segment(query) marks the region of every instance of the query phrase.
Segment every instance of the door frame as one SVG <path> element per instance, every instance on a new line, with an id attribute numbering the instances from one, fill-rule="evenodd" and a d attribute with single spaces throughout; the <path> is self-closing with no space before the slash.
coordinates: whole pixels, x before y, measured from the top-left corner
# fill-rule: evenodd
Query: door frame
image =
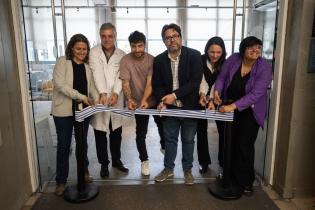
<path id="1" fill-rule="evenodd" d="M 27 68 L 25 65 L 25 56 L 23 52 L 25 52 L 25 47 L 23 41 L 23 36 L 24 32 L 21 28 L 22 24 L 21 19 L 22 21 L 21 2 L 22 1 L 16 0 L 11 1 L 11 6 L 13 22 L 13 28 L 15 39 L 15 43 L 17 55 L 18 68 L 21 92 L 22 98 L 21 98 L 23 110 L 23 119 L 25 128 L 27 152 L 31 186 L 32 192 L 36 192 L 40 186 L 40 176 L 39 169 L 37 152 L 35 140 L 35 134 L 34 121 L 32 115 L 32 111 L 30 108 L 30 100 L 29 100 L 27 80 L 25 76 L 27 73 Z"/>

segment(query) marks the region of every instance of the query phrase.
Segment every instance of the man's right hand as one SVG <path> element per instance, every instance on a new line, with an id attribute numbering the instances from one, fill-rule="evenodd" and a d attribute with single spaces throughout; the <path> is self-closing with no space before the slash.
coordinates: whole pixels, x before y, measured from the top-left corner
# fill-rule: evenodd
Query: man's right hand
<path id="1" fill-rule="evenodd" d="M 157 108 L 160 112 L 162 109 L 166 109 L 167 108 L 166 104 L 163 103 L 163 101 L 161 102 L 160 103 L 157 107 Z"/>
<path id="2" fill-rule="evenodd" d="M 135 110 L 137 107 L 137 103 L 132 99 L 128 99 L 128 109 L 133 110 Z"/>
<path id="3" fill-rule="evenodd" d="M 107 103 L 107 94 L 105 93 L 101 93 L 99 99 L 99 104 L 106 105 Z"/>

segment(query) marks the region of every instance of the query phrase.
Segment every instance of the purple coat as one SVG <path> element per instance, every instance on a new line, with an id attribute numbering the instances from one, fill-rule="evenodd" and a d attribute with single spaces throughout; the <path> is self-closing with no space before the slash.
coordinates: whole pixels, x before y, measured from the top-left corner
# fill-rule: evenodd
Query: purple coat
<path id="1" fill-rule="evenodd" d="M 254 64 L 251 71 L 250 77 L 246 84 L 245 91 L 245 95 L 236 101 L 234 103 L 239 111 L 241 111 L 251 106 L 253 111 L 254 116 L 258 124 L 263 127 L 267 109 L 267 89 L 271 82 L 272 78 L 272 68 L 270 64 L 265 59 L 260 57 Z M 242 58 L 239 53 L 234 53 L 225 61 L 221 69 L 221 71 L 217 79 L 215 85 L 215 90 L 219 91 L 220 96 L 223 90 L 224 92 L 223 96 L 226 96 L 226 91 L 232 80 L 234 75 L 240 67 L 242 62 Z"/>

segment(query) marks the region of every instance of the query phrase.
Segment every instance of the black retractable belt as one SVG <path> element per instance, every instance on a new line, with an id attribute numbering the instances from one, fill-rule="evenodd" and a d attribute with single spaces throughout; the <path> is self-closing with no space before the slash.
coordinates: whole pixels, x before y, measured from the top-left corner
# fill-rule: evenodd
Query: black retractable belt
<path id="1" fill-rule="evenodd" d="M 99 190 L 97 186 L 95 184 L 91 183 L 86 183 L 85 180 L 85 169 L 86 169 L 85 165 L 86 153 L 85 151 L 87 150 L 84 135 L 84 130 L 85 120 L 81 121 L 83 122 L 75 122 L 75 127 L 76 131 L 74 132 L 78 132 L 76 136 L 77 137 L 76 142 L 76 149 L 77 171 L 77 185 L 72 185 L 67 187 L 64 193 L 64 198 L 65 200 L 73 203 L 77 203 L 86 202 L 93 199 L 97 197 Z M 76 103 L 76 110 L 82 110 L 82 103 Z"/>
<path id="2" fill-rule="evenodd" d="M 208 188 L 210 193 L 217 198 L 225 200 L 239 199 L 241 196 L 241 191 L 239 187 L 240 186 L 235 185 L 232 180 L 232 161 L 231 157 L 232 151 L 232 122 L 225 122 L 224 141 L 224 150 L 223 177 L 222 179 L 218 178 L 214 181 L 209 183 L 209 184 Z M 228 101 L 223 104 L 229 104 L 232 102 L 228 100 Z"/>

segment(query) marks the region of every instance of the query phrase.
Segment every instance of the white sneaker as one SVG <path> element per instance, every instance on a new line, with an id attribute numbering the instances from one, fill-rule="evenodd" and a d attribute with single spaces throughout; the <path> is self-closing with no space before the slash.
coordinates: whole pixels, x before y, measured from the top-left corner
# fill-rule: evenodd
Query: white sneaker
<path id="1" fill-rule="evenodd" d="M 150 174 L 149 163 L 149 162 L 147 159 L 146 161 L 142 161 L 141 164 L 141 171 L 142 175 L 147 176 Z"/>

